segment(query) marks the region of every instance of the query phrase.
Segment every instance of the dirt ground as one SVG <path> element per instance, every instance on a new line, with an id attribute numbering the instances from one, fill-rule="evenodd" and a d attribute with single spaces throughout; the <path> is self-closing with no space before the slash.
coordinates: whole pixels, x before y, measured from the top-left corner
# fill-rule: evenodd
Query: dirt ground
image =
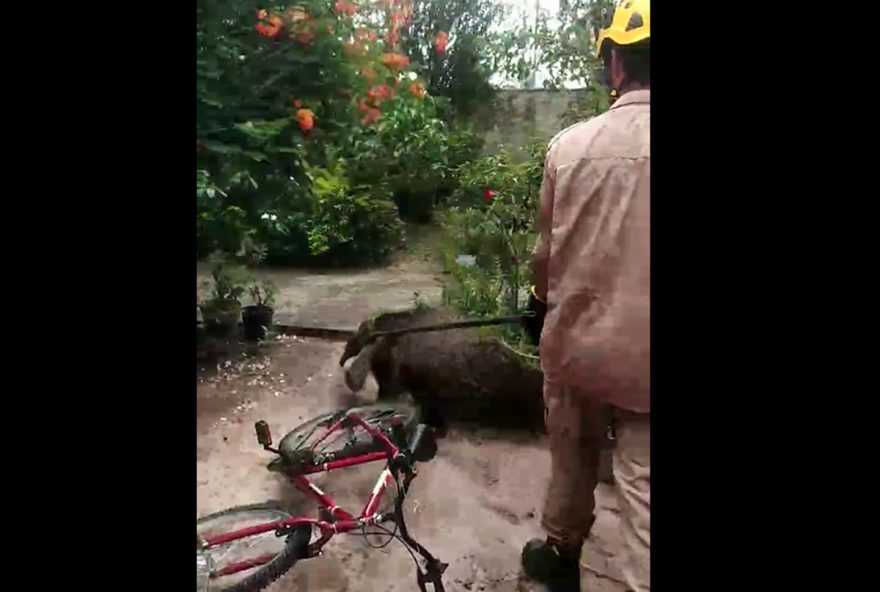
<path id="1" fill-rule="evenodd" d="M 438 457 L 421 466 L 406 503 L 407 521 L 411 534 L 437 557 L 450 564 L 443 579 L 448 592 L 541 590 L 538 585 L 520 580 L 520 548 L 530 538 L 542 535 L 538 519 L 550 468 L 545 440 L 527 436 L 452 429 L 448 437 L 439 441 Z M 253 432 L 254 421 L 266 419 L 275 439 L 319 413 L 355 403 L 344 384 L 338 361 L 343 344 L 295 338 L 283 338 L 244 357 L 198 371 L 197 466 L 197 503 L 199 516 L 237 505 L 279 499 L 313 517 L 317 512 L 295 488 L 264 469 L 272 455 L 260 449 Z M 395 542 L 381 550 L 369 548 L 361 537 L 339 535 L 327 545 L 323 556 L 300 563 L 271 587 L 269 591 L 349 592 L 373 591 L 406 592 L 417 590 L 413 563 L 402 544 Z M 597 492 L 597 519 L 592 538 L 585 546 L 583 561 L 588 565 L 582 589 L 594 592 L 624 592 L 615 558 L 621 543 L 613 494 L 604 484 Z M 379 472 L 379 466 L 369 465 L 317 476 L 314 481 L 349 511 L 360 512 Z"/>

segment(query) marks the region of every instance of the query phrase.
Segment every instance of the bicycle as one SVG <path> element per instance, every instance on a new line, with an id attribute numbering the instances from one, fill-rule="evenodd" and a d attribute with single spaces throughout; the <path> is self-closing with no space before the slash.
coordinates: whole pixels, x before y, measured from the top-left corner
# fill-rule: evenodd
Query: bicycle
<path id="1" fill-rule="evenodd" d="M 323 546 L 339 533 L 390 536 L 383 546 L 395 539 L 402 541 L 416 564 L 417 582 L 421 592 L 427 592 L 426 584 L 432 584 L 435 592 L 444 592 L 441 577 L 448 564 L 442 563 L 411 537 L 407 529 L 402 508 L 410 485 L 416 475 L 415 462 L 429 462 L 437 453 L 437 444 L 432 429 L 418 421 L 415 410 L 404 406 L 382 404 L 340 410 L 322 415 L 299 426 L 290 432 L 273 449 L 271 433 L 265 420 L 256 422 L 255 427 L 258 442 L 264 449 L 278 455 L 267 466 L 268 470 L 284 475 L 300 490 L 318 502 L 318 518 L 297 517 L 278 505 L 267 503 L 235 507 L 197 519 L 197 588 L 226 592 L 254 592 L 264 588 L 288 571 L 299 561 L 321 555 Z M 386 463 L 362 512 L 357 517 L 337 506 L 331 498 L 309 480 L 307 476 L 378 461 Z M 279 551 L 260 554 L 253 558 L 224 562 L 231 553 L 246 542 L 245 551 L 257 549 L 257 544 L 267 542 L 282 546 Z M 398 487 L 393 511 L 379 512 L 379 506 L 388 488 L 394 484 Z M 341 437 L 346 438 L 338 450 L 326 450 Z M 244 522 L 232 530 L 224 530 L 224 522 Z M 393 531 L 381 525 L 387 521 L 396 524 Z M 424 567 L 420 564 L 413 550 L 423 558 Z M 335 433 L 336 439 L 327 441 Z"/>

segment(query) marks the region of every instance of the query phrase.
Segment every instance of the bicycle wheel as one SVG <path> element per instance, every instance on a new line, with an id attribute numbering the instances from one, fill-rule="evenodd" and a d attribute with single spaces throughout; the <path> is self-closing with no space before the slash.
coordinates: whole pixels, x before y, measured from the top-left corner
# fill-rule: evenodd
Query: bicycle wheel
<path id="1" fill-rule="evenodd" d="M 279 444 L 279 451 L 285 456 L 291 457 L 301 450 L 312 449 L 318 453 L 334 453 L 340 457 L 344 457 L 347 451 L 363 450 L 367 446 L 378 443 L 375 438 L 360 425 L 352 423 L 343 427 L 328 435 L 327 431 L 348 413 L 354 411 L 370 426 L 378 429 L 398 446 L 405 446 L 406 440 L 418 424 L 418 415 L 415 408 L 402 404 L 378 404 L 339 410 L 324 414 L 302 424 L 286 434 Z"/>
<path id="2" fill-rule="evenodd" d="M 277 537 L 273 531 L 232 541 L 200 552 L 206 556 L 210 571 L 209 591 L 214 592 L 255 592 L 264 588 L 292 568 L 298 559 L 305 556 L 311 533 L 311 527 L 303 527 L 284 538 Z M 291 514 L 276 503 L 270 502 L 235 507 L 202 517 L 197 519 L 197 533 L 204 540 L 254 525 L 292 518 Z"/>

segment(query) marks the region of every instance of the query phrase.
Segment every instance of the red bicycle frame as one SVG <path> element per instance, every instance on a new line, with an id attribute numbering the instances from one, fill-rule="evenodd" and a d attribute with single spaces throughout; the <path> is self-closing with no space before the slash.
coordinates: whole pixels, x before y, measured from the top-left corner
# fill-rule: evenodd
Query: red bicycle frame
<path id="1" fill-rule="evenodd" d="M 331 433 L 340 428 L 345 420 L 354 421 L 384 445 L 387 450 L 374 452 L 304 468 L 287 476 L 299 490 L 315 498 L 336 519 L 332 522 L 313 518 L 298 517 L 260 524 L 204 539 L 202 549 L 208 549 L 236 540 L 284 528 L 308 524 L 321 530 L 321 539 L 309 545 L 307 557 L 313 557 L 335 534 L 344 533 L 366 526 L 374 525 L 380 516 L 376 512 L 384 494 L 389 486 L 395 483 L 395 476 L 387 465 L 382 471 L 365 506 L 357 518 L 340 507 L 326 494 L 307 478 L 308 475 L 335 470 L 382 460 L 390 461 L 400 454 L 399 448 L 379 430 L 369 425 L 358 414 L 346 414 L 329 429 L 312 447 L 316 446 Z M 211 578 L 228 575 L 265 564 L 273 560 L 274 554 L 259 557 L 231 564 L 211 574 Z"/>

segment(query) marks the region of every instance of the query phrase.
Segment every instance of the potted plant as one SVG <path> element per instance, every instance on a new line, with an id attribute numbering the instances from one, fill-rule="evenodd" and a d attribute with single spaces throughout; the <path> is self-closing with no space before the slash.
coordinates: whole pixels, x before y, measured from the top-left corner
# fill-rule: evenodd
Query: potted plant
<path id="1" fill-rule="evenodd" d="M 254 304 L 242 308 L 242 319 L 245 339 L 252 340 L 259 340 L 264 338 L 268 329 L 272 324 L 274 311 L 273 305 L 277 291 L 276 286 L 270 280 L 253 280 L 248 289 L 253 300 Z"/>
<path id="2" fill-rule="evenodd" d="M 206 333 L 216 337 L 228 337 L 236 330 L 241 312 L 241 304 L 240 297 L 244 294 L 246 277 L 246 271 L 243 266 L 230 262 L 223 254 L 214 253 L 209 260 L 211 265 L 211 280 L 206 283 L 211 289 L 210 295 L 200 305 Z"/>

